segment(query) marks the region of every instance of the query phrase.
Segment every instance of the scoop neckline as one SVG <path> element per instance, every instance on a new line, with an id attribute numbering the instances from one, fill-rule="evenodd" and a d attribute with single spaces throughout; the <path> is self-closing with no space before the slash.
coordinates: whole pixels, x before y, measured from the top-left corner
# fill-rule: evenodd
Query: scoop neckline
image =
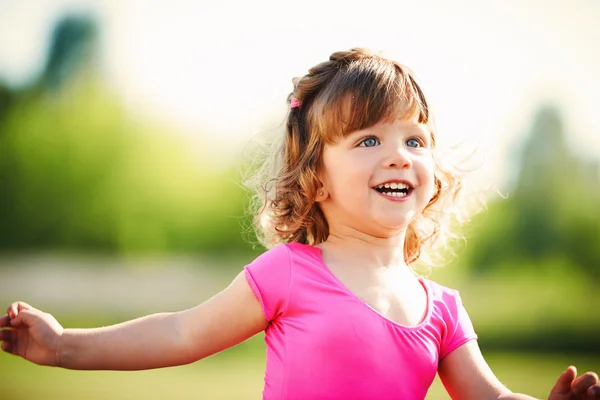
<path id="1" fill-rule="evenodd" d="M 311 245 L 302 245 L 310 247 L 314 252 L 317 258 L 319 264 L 331 277 L 335 281 L 336 285 L 348 295 L 368 309 L 380 318 L 395 327 L 407 330 L 418 330 L 427 324 L 431 317 L 433 305 L 430 288 L 426 281 L 423 277 L 417 276 L 417 279 L 425 291 L 427 307 L 425 314 L 419 323 L 413 326 L 401 324 L 385 316 L 354 293 L 337 277 L 324 261 L 322 251 L 319 247 Z"/>

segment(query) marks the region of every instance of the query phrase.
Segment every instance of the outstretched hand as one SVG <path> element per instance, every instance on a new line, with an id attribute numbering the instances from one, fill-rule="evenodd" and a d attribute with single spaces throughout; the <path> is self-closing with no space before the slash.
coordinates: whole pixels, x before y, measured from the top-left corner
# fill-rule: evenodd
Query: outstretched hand
<path id="1" fill-rule="evenodd" d="M 598 375 L 593 372 L 588 372 L 578 377 L 576 368 L 573 366 L 569 366 L 559 377 L 549 396 L 548 400 L 593 400 L 600 399 L 600 385 Z"/>
<path id="2" fill-rule="evenodd" d="M 6 315 L 0 317 L 0 341 L 2 341 L 1 347 L 3 351 L 19 356 L 32 362 L 41 365 L 48 365 L 55 366 L 58 364 L 57 355 L 60 337 L 63 331 L 62 327 L 53 316 L 36 309 L 24 302 L 14 302 L 8 307 Z"/>

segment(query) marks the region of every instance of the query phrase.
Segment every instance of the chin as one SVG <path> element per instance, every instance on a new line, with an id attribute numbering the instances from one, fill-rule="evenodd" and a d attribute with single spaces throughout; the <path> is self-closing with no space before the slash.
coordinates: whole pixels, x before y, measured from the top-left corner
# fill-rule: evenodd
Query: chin
<path id="1" fill-rule="evenodd" d="M 382 227 L 386 230 L 393 231 L 405 231 L 413 220 L 414 220 L 415 216 L 412 212 L 409 215 L 405 214 L 395 216 L 387 214 L 376 219 L 378 225 Z"/>
<path id="2" fill-rule="evenodd" d="M 383 238 L 391 238 L 405 233 L 410 223 L 405 223 L 390 225 L 389 222 L 386 224 L 380 224 L 376 232 L 375 236 Z"/>
<path id="3" fill-rule="evenodd" d="M 369 232 L 369 235 L 375 238 L 387 240 L 392 240 L 396 238 L 400 238 L 404 239 L 406 228 L 400 229 L 392 229 L 380 228 L 375 231 Z"/>

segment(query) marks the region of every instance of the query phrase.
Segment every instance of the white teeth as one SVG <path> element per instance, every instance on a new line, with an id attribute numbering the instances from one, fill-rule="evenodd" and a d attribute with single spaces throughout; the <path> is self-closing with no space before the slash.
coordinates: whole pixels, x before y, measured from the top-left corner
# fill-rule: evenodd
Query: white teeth
<path id="1" fill-rule="evenodd" d="M 407 193 L 399 192 L 383 192 L 381 193 L 387 196 L 394 197 L 404 197 L 408 195 Z"/>
<path id="2" fill-rule="evenodd" d="M 392 183 L 387 183 L 379 185 L 376 187 L 379 189 L 387 188 L 388 189 L 409 189 L 409 185 L 406 183 L 398 183 L 394 182 Z"/>

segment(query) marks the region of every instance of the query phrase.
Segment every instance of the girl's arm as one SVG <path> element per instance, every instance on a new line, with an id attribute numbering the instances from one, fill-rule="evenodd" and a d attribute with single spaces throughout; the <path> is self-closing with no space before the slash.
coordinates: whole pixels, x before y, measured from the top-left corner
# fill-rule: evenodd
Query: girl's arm
<path id="1" fill-rule="evenodd" d="M 448 393 L 453 400 L 469 400 L 473 399 L 482 400 L 502 399 L 527 400 L 535 398 L 527 396 L 514 394 L 501 383 L 494 374 L 483 357 L 476 340 L 471 340 L 457 348 L 441 360 L 439 365 L 438 372 L 441 380 Z"/>
<path id="2" fill-rule="evenodd" d="M 242 271 L 226 289 L 200 305 L 184 311 L 151 315 L 112 326 L 92 329 L 64 329 L 49 315 L 24 305 L 9 307 L 8 316 L 11 320 L 8 330 L 2 331 L 3 349 L 40 364 L 53 365 L 69 369 L 96 370 L 141 370 L 187 364 L 211 355 L 237 344 L 265 329 L 267 324 L 260 304 L 252 292 Z"/>
<path id="3" fill-rule="evenodd" d="M 441 380 L 453 400 L 529 400 L 534 398 L 526 395 L 513 393 L 500 382 L 491 370 L 481 353 L 477 341 L 471 340 L 453 351 L 441 360 L 438 371 Z M 552 400 L 600 399 L 600 387 L 598 383 L 598 376 L 594 373 L 589 372 L 577 378 L 575 367 L 569 367 L 558 379 L 548 398 Z"/>

